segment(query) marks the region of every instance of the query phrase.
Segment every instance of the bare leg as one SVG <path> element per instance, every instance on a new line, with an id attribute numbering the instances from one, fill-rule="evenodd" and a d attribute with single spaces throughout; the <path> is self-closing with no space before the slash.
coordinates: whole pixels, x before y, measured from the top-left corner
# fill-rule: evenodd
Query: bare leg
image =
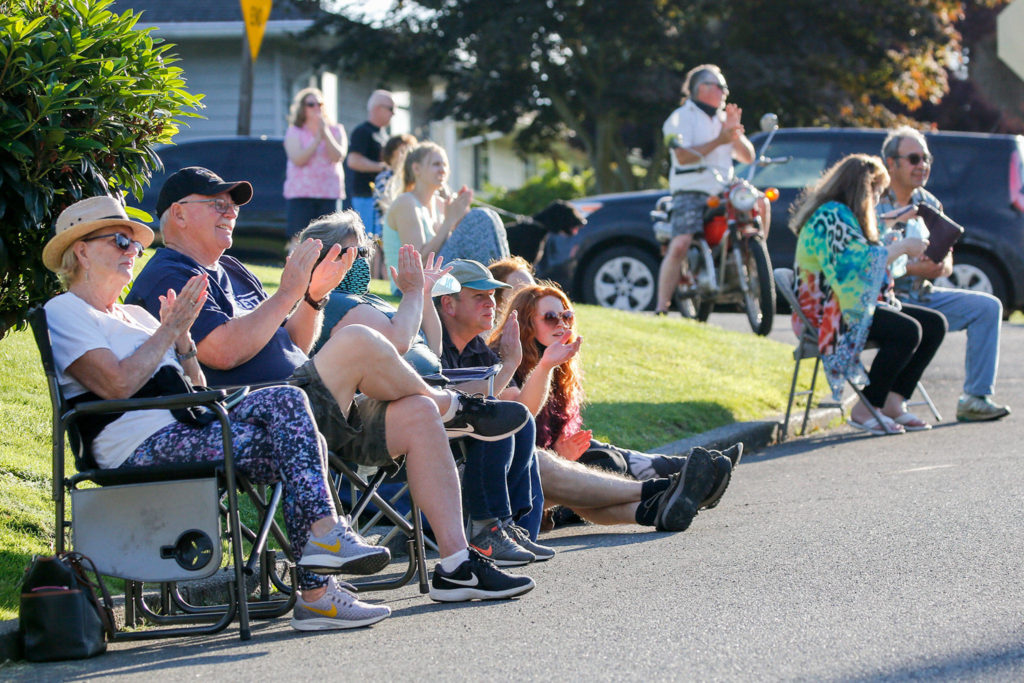
<path id="1" fill-rule="evenodd" d="M 692 238 L 691 234 L 673 236 L 669 243 L 659 269 L 658 284 L 658 296 L 655 311 L 667 311 L 670 305 L 673 294 L 680 280 L 683 260 L 689 248 Z"/>
<path id="2" fill-rule="evenodd" d="M 372 398 L 383 401 L 393 401 L 406 396 L 423 396 L 430 399 L 442 414 L 447 410 L 453 397 L 451 392 L 430 387 L 420 377 L 398 354 L 395 348 L 381 333 L 364 326 L 352 324 L 333 334 L 321 350 L 314 356 L 314 364 L 322 381 L 346 415 L 357 390 Z"/>
<path id="3" fill-rule="evenodd" d="M 577 462 L 567 460 L 542 449 L 537 449 L 537 458 L 539 463 L 544 496 L 546 502 L 576 507 L 592 508 L 639 502 L 641 496 L 642 482 L 627 478 L 594 468 L 589 468 Z"/>
<path id="4" fill-rule="evenodd" d="M 408 396 L 390 403 L 386 411 L 385 428 L 388 451 L 395 457 L 405 454 L 411 495 L 428 519 L 435 534 L 441 557 L 446 557 L 466 548 L 467 544 L 462 524 L 461 492 L 456 468 L 440 416 L 429 399 L 419 396 Z"/>

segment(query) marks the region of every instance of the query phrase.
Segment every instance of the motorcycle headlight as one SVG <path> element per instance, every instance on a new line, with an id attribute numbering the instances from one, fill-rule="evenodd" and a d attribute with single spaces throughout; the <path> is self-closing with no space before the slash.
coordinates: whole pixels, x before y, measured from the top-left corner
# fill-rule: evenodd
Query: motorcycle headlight
<path id="1" fill-rule="evenodd" d="M 743 211 L 750 211 L 755 205 L 757 198 L 757 193 L 753 188 L 744 183 L 733 188 L 730 194 L 730 200 L 736 210 Z"/>

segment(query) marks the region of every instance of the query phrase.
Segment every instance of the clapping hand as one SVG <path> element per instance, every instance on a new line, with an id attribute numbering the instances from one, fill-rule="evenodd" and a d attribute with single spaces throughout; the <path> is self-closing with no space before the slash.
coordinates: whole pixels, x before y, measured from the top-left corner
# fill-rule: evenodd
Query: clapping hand
<path id="1" fill-rule="evenodd" d="M 592 436 L 592 430 L 582 430 L 570 436 L 561 435 L 555 442 L 553 447 L 557 454 L 566 459 L 574 461 L 579 459 L 579 457 L 589 449 Z"/>
<path id="2" fill-rule="evenodd" d="M 518 368 L 522 360 L 522 347 L 520 337 L 520 328 L 518 318 L 518 311 L 512 310 L 508 313 L 499 341 L 499 354 L 503 364 L 510 364 L 515 367 Z"/>
<path id="3" fill-rule="evenodd" d="M 187 338 L 191 327 L 204 305 L 208 295 L 208 277 L 206 273 L 193 276 L 177 294 L 170 288 L 165 295 L 159 296 L 160 308 L 159 313 L 162 326 L 166 326 L 173 331 L 176 340 Z"/>
<path id="4" fill-rule="evenodd" d="M 545 349 L 540 362 L 547 367 L 552 368 L 569 361 L 578 353 L 582 343 L 582 337 L 577 336 L 573 341 L 566 343 L 559 340 L 554 342 Z M 565 338 L 569 338 L 568 334 Z"/>
<path id="5" fill-rule="evenodd" d="M 389 267 L 392 278 L 396 286 L 403 295 L 424 289 L 426 277 L 420 254 L 411 243 L 400 246 L 398 257 L 398 269 L 393 266 Z"/>
<path id="6" fill-rule="evenodd" d="M 473 198 L 473 191 L 464 185 L 460 189 L 456 196 L 443 199 L 444 212 L 445 220 L 450 222 L 453 228 L 468 212 Z"/>
<path id="7" fill-rule="evenodd" d="M 348 272 L 357 257 L 357 247 L 349 247 L 342 252 L 342 246 L 336 243 L 330 248 L 322 261 L 313 269 L 308 281 L 308 289 L 310 297 L 316 301 L 326 296 L 338 285 Z"/>
<path id="8" fill-rule="evenodd" d="M 430 252 L 427 257 L 423 266 L 424 284 L 424 290 L 425 296 L 430 297 L 434 285 L 440 278 L 447 274 L 452 270 L 452 266 L 443 269 L 441 268 L 444 258 L 440 256 L 435 257 L 434 253 Z"/>

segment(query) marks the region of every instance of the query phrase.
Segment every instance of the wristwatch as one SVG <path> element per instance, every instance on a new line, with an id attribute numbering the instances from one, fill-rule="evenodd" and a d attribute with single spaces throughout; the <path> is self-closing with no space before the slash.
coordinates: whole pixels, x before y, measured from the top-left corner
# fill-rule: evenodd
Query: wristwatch
<path id="1" fill-rule="evenodd" d="M 326 296 L 319 300 L 312 299 L 307 289 L 304 298 L 305 302 L 316 311 L 321 311 L 325 307 L 329 300 L 329 295 Z"/>

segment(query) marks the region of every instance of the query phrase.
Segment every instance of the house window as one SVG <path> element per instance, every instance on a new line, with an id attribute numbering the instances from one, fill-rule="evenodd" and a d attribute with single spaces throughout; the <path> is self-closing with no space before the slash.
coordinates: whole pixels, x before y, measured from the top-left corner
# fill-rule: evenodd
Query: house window
<path id="1" fill-rule="evenodd" d="M 480 144 L 475 145 L 473 149 L 473 180 L 474 188 L 479 189 L 483 189 L 490 181 L 490 166 L 489 143 L 485 141 Z"/>

